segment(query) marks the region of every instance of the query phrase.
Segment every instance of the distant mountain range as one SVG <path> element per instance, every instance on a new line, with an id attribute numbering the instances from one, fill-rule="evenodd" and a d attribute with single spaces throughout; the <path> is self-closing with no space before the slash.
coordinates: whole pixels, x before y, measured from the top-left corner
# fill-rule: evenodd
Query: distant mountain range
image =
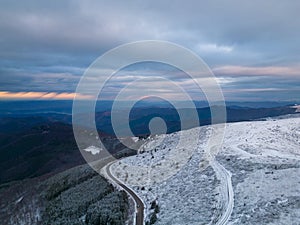
<path id="1" fill-rule="evenodd" d="M 0 101 L 0 132 L 10 133 L 15 130 L 22 131 L 34 126 L 50 122 L 60 122 L 68 124 L 72 124 L 72 101 L 17 101 L 13 102 L 9 101 Z M 185 122 L 179 118 L 178 110 L 173 107 L 170 103 L 163 101 L 151 101 L 141 101 L 134 105 L 130 112 L 129 119 L 130 127 L 134 135 L 139 136 L 148 135 L 150 132 L 148 126 L 150 120 L 155 117 L 161 117 L 165 122 L 167 126 L 167 132 L 170 133 L 180 130 L 181 128 L 180 124 Z M 295 113 L 295 109 L 290 107 L 295 103 L 279 102 L 260 102 L 256 103 L 252 102 L 227 102 L 227 122 L 246 121 L 253 120 L 265 117 L 269 117 Z M 95 113 L 95 119 L 98 130 L 105 134 L 114 136 L 114 133 L 111 121 L 111 115 L 112 101 L 99 101 L 96 106 Z M 211 116 L 210 112 L 211 108 L 204 102 L 195 102 L 200 124 L 190 124 L 188 128 L 196 127 L 200 125 L 207 125 L 211 123 Z M 123 102 L 116 110 L 115 116 L 124 115 L 126 103 Z M 179 109 L 188 115 L 195 109 L 183 108 Z M 94 115 L 89 112 L 82 111 L 80 116 L 83 117 Z M 127 123 L 127 120 L 123 120 L 119 127 L 123 127 L 123 123 Z M 128 135 L 125 131 L 124 136 Z M 216 104 L 214 107 L 218 107 Z"/>
<path id="2" fill-rule="evenodd" d="M 70 100 L 43 100 L 11 101 L 6 101 L 0 100 L 0 117 L 13 116 L 23 116 L 35 114 L 51 113 L 72 115 L 72 106 L 73 102 Z M 226 106 L 232 108 L 270 108 L 288 106 L 295 104 L 300 104 L 300 102 L 276 102 L 272 101 L 258 102 L 236 102 L 226 101 Z M 171 103 L 159 99 L 156 101 L 147 99 L 136 102 L 135 107 L 142 108 L 153 108 L 151 107 L 169 108 Z M 110 111 L 112 107 L 113 101 L 107 100 L 97 101 L 95 112 Z M 206 101 L 194 101 L 196 108 L 202 108 L 210 106 Z M 123 102 L 119 104 L 119 110 L 128 105 L 128 102 Z M 180 105 L 180 101 L 176 102 Z M 218 106 L 218 103 L 213 104 Z M 83 105 L 86 101 L 83 101 Z"/>
<path id="3" fill-rule="evenodd" d="M 25 114 L 19 114 L 18 110 L 14 113 L 4 116 L 3 113 L 0 119 L 0 184 L 15 180 L 38 176 L 48 173 L 54 173 L 81 164 L 85 162 L 79 152 L 73 135 L 71 115 L 59 112 L 63 105 L 59 105 L 55 108 L 56 112 L 48 112 L 55 109 L 50 105 L 47 112 L 33 112 Z M 171 107 L 147 107 L 143 105 L 139 105 L 131 110 L 129 117 L 130 128 L 135 136 L 148 136 L 150 132 L 148 125 L 150 120 L 155 117 L 161 117 L 165 122 L 167 126 L 167 133 L 172 133 L 181 130 L 181 121 L 177 110 Z M 271 108 L 257 108 L 227 107 L 227 121 L 231 122 L 255 120 L 260 118 L 277 116 L 296 113 L 296 109 L 289 106 L 282 106 Z M 100 137 L 106 139 L 107 147 L 113 153 L 125 148 L 115 137 L 111 122 L 111 114 L 109 110 L 105 110 L 96 113 L 95 118 Z M 200 120 L 200 125 L 207 125 L 211 123 L 211 116 L 209 106 L 204 108 L 197 108 L 197 112 Z M 188 114 L 192 109 L 185 108 L 181 109 Z M 121 115 L 125 111 L 121 109 L 116 112 L 117 115 Z M 190 124 L 190 128 L 199 126 L 199 124 Z M 40 108 L 47 107 L 42 105 Z M 119 124 L 120 128 L 124 125 Z M 128 120 L 122 123 L 128 123 Z M 86 115 L 82 114 L 83 118 Z"/>

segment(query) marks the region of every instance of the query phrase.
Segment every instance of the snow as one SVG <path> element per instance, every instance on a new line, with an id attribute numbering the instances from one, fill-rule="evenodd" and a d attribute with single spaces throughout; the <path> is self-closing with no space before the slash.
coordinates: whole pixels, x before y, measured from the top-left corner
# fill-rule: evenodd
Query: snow
<path id="1" fill-rule="evenodd" d="M 293 119 L 287 119 L 272 121 L 261 121 L 238 123 L 233 123 L 228 125 L 225 138 L 224 137 L 223 149 L 227 149 L 226 152 L 248 158 L 251 157 L 263 156 L 265 157 L 269 156 L 296 159 L 300 159 L 300 153 L 299 149 L 300 143 L 300 118 Z"/>
<path id="2" fill-rule="evenodd" d="M 135 143 L 136 142 L 139 140 L 139 137 L 132 137 L 132 139 Z"/>
<path id="3" fill-rule="evenodd" d="M 146 220 L 149 220 L 150 214 L 154 211 L 149 208 L 152 201 L 156 200 L 160 208 L 157 224 L 215 224 L 220 218 L 224 210 L 224 204 L 221 192 L 223 187 L 220 179 L 205 157 L 207 144 L 212 130 L 210 126 L 201 127 L 166 135 L 160 135 L 151 139 L 141 147 L 138 155 L 122 159 L 111 166 L 112 174 L 136 192 L 145 203 Z M 299 175 L 300 169 L 300 118 L 294 118 L 276 119 L 264 121 L 244 122 L 227 124 L 223 145 L 216 158 L 221 165 L 226 168 L 232 176 L 232 183 L 234 194 L 234 207 L 230 220 L 231 224 L 254 224 L 262 219 L 267 224 L 274 224 L 274 220 L 290 222 L 288 218 L 292 218 L 289 213 L 283 213 L 282 205 L 286 205 L 285 212 L 295 213 L 294 206 L 300 203 L 300 179 Z M 207 167 L 203 170 L 199 170 L 199 166 L 205 163 Z M 196 147 L 192 144 L 195 139 L 199 139 Z M 279 217 L 270 217 L 273 212 Z M 263 209 L 257 208 L 260 204 Z"/>
<path id="4" fill-rule="evenodd" d="M 16 204 L 20 203 L 23 199 L 25 197 L 21 196 L 20 198 L 15 201 L 15 205 Z"/>
<path id="5" fill-rule="evenodd" d="M 294 112 L 300 112 L 300 105 L 295 105 L 290 108 L 295 108 L 297 110 Z"/>
<path id="6" fill-rule="evenodd" d="M 102 149 L 99 148 L 94 146 L 90 146 L 87 148 L 83 150 L 89 152 L 93 155 L 99 154 Z"/>

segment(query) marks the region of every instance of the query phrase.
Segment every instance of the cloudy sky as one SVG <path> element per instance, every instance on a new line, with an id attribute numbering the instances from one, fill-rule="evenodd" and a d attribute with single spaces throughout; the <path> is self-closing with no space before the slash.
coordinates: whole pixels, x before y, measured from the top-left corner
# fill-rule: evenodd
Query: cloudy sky
<path id="1" fill-rule="evenodd" d="M 252 1 L 231 0 L 227 1 L 110 1 L 55 1 L 36 1 L 32 0 L 22 1 L 6 1 L 0 0 L 0 99 L 16 98 L 21 99 L 69 99 L 73 98 L 77 83 L 87 67 L 100 55 L 112 48 L 128 42 L 144 40 L 162 40 L 174 42 L 191 50 L 201 57 L 213 71 L 222 88 L 226 100 L 249 101 L 272 101 L 276 100 L 285 101 L 300 101 L 300 1 L 293 0 L 281 1 L 270 0 L 260 1 L 256 0 Z M 119 73 L 125 77 L 134 75 L 146 77 L 163 70 L 162 74 L 179 72 L 166 67 L 148 65 L 134 67 Z M 111 98 L 127 80 L 122 79 L 122 84 L 117 85 L 121 78 L 115 79 L 107 89 L 111 94 L 107 94 L 106 98 Z M 176 83 L 186 85 L 187 80 L 177 79 Z M 167 90 L 167 87 L 160 86 L 161 90 Z M 156 86 L 149 81 L 149 87 Z M 192 97 L 197 99 L 196 91 Z"/>

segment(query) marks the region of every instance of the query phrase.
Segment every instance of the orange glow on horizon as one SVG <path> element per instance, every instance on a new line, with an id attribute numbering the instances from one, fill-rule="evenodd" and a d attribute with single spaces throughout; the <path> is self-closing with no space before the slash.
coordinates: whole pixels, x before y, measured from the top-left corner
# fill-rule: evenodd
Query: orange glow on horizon
<path id="1" fill-rule="evenodd" d="M 80 94 L 63 92 L 64 93 L 50 92 L 14 92 L 4 91 L 0 91 L 0 99 L 11 100 L 27 100 L 25 99 L 38 100 L 40 99 L 45 100 L 52 100 L 50 99 L 57 100 L 73 100 L 75 96 L 80 99 L 86 100 L 87 99 L 91 99 L 94 97 L 90 95 L 84 95 Z"/>

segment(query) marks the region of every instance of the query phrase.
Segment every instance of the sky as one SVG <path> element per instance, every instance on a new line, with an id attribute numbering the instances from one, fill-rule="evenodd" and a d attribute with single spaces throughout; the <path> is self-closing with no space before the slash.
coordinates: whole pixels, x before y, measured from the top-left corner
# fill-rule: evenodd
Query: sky
<path id="1" fill-rule="evenodd" d="M 0 0 L 0 99 L 72 99 L 78 83 L 84 72 L 94 60 L 112 48 L 130 42 L 144 40 L 161 40 L 173 42 L 189 49 L 201 57 L 213 72 L 223 91 L 225 99 L 229 101 L 300 101 L 300 2 L 295 0 L 279 1 L 270 0 L 260 1 L 223 0 L 201 1 L 83 1 L 76 0 L 56 1 L 38 1 L 34 0 L 20 1 L 11 0 L 7 1 Z M 110 81 L 104 98 L 112 99 L 121 88 L 128 83 L 133 76 L 149 77 L 153 74 L 181 73 L 176 69 L 160 65 L 146 64 L 119 71 L 120 77 Z M 190 88 L 188 80 L 181 77 L 174 82 L 188 89 L 193 99 L 200 100 L 202 95 Z M 163 93 L 169 88 L 150 79 L 148 88 L 155 87 Z M 178 98 L 179 96 L 167 94 L 171 98 Z M 80 96 L 86 100 L 92 96 Z"/>

